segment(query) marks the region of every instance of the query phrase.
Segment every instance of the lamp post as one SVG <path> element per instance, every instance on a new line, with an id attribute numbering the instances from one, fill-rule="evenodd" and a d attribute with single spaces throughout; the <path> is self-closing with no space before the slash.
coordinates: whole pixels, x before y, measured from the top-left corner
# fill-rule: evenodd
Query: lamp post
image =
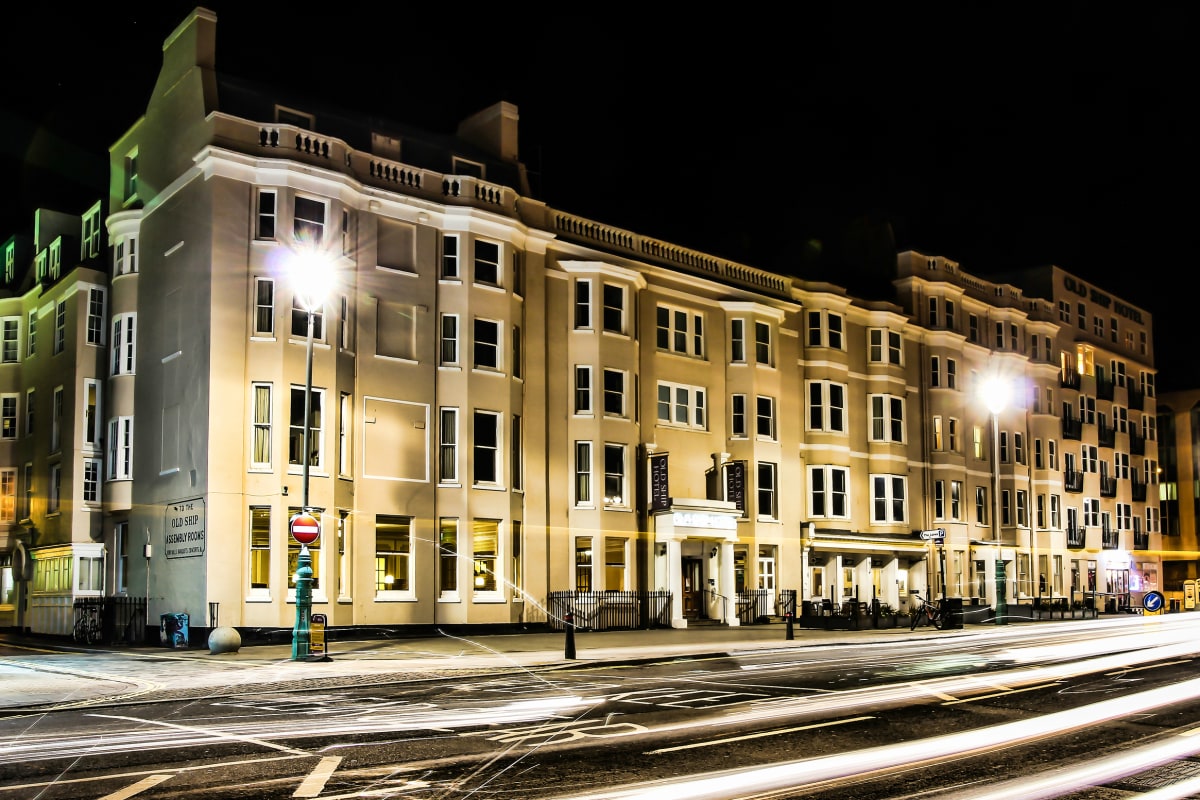
<path id="1" fill-rule="evenodd" d="M 297 298 L 306 311 L 307 319 L 306 354 L 306 372 L 301 456 L 302 474 L 302 514 L 311 514 L 309 499 L 310 467 L 311 458 L 310 449 L 311 406 L 313 359 L 314 320 L 316 312 L 322 307 L 331 285 L 332 269 L 329 263 L 314 252 L 301 252 L 292 259 L 291 267 Z M 293 633 L 292 660 L 307 660 L 310 655 L 311 633 L 310 625 L 313 575 L 311 556 L 307 544 L 316 537 L 306 540 L 296 536 L 301 545 L 295 578 L 296 619 Z"/>
<path id="2" fill-rule="evenodd" d="M 992 429 L 992 517 L 993 539 L 996 546 L 995 573 L 995 589 L 996 593 L 995 614 L 995 623 L 999 625 L 1007 624 L 1006 579 L 1006 564 L 1002 557 L 1001 547 L 1000 510 L 1000 463 L 998 418 L 1008 404 L 1010 389 L 1008 382 L 996 376 L 992 376 L 985 381 L 982 388 L 983 400 L 991 415 Z"/>

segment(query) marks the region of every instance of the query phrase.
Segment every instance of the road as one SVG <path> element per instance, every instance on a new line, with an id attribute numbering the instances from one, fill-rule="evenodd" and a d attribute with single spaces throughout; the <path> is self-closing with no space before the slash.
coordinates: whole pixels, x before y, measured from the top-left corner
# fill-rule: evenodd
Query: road
<path id="1" fill-rule="evenodd" d="M 1189 759 L 1200 749 L 1199 617 L 1178 615 L 1053 625 L 1022 625 L 887 643 L 747 651 L 718 659 L 669 658 L 650 664 L 549 669 L 402 684 L 261 693 L 214 692 L 211 697 L 186 701 L 82 707 L 0 719 L 0 799 L 371 797 L 407 799 L 620 800 L 624 798 L 895 798 L 1182 797 L 1200 793 L 1200 766 Z"/>

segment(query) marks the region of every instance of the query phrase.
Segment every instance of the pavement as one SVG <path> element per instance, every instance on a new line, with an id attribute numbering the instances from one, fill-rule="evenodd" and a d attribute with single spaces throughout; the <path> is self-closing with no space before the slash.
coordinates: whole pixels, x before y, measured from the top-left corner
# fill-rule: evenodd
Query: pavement
<path id="1" fill-rule="evenodd" d="M 939 631 L 929 627 L 850 630 L 816 630 L 793 625 L 790 640 L 785 622 L 741 626 L 705 625 L 686 628 L 595 632 L 575 631 L 570 641 L 565 633 L 533 632 L 464 637 L 448 634 L 420 638 L 329 642 L 324 659 L 293 660 L 291 643 L 242 646 L 231 652 L 211 652 L 207 646 L 184 649 L 144 646 L 74 646 L 70 640 L 39 638 L 0 632 L 0 683 L 0 717 L 95 705 L 131 704 L 184 699 L 398 683 L 463 676 L 494 675 L 680 659 L 729 656 L 753 651 L 798 649 L 826 645 L 865 644 L 916 638 L 958 636 L 994 626 L 967 624 L 960 630 Z"/>
<path id="2" fill-rule="evenodd" d="M 419 638 L 328 642 L 325 659 L 293 661 L 291 643 L 243 646 L 232 652 L 212 653 L 208 648 L 124 647 L 75 646 L 68 640 L 0 634 L 0 648 L 9 655 L 0 658 L 0 716 L 102 704 L 138 703 L 227 695 L 382 684 L 464 676 L 574 668 L 590 665 L 722 656 L 746 651 L 797 648 L 822 644 L 869 643 L 930 634 L 951 635 L 957 632 L 902 628 L 852 631 L 812 630 L 793 625 L 793 638 L 789 641 L 785 622 L 743 626 L 703 625 L 689 628 L 591 632 L 578 630 L 573 634 L 574 658 L 570 657 L 566 633 L 538 632 L 463 637 L 449 634 Z"/>

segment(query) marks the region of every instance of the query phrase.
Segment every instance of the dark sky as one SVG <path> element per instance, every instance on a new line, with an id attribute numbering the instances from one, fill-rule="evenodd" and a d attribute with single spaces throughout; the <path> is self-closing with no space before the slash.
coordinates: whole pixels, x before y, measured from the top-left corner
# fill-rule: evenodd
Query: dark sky
<path id="1" fill-rule="evenodd" d="M 1188 257 L 1197 173 L 1190 114 L 1197 93 L 1188 22 L 1178 6 L 1071 2 L 996 4 L 811 3 L 698 10 L 670 19 L 589 4 L 585 14 L 559 3 L 546 17 L 509 6 L 480 14 L 450 3 L 441 11 L 347 0 L 325 7 L 214 1 L 206 5 L 217 13 L 217 69 L 270 83 L 284 82 L 353 109 L 450 133 L 460 119 L 502 98 L 519 106 L 522 157 L 533 172 L 535 194 L 556 208 L 760 267 L 838 283 L 842 265 L 909 248 L 950 257 L 975 274 L 1054 263 L 1153 313 L 1161 386 L 1200 386 L 1187 367 L 1197 337 L 1187 318 L 1200 281 Z M 28 15 L 0 53 L 0 146 L 3 205 L 0 238 L 29 227 L 37 203 L 79 212 L 99 195 L 107 148 L 143 111 L 161 61 L 161 42 L 196 4 L 160 0 L 79 7 L 48 3 L 22 8 Z"/>

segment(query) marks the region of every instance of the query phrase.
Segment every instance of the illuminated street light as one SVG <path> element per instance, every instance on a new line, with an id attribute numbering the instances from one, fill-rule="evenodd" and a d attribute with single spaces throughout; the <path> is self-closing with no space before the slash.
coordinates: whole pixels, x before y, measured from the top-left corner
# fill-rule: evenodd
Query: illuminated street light
<path id="1" fill-rule="evenodd" d="M 333 285 L 333 269 L 329 261 L 313 251 L 303 251 L 294 256 L 290 264 L 290 271 L 300 305 L 304 307 L 307 315 L 306 372 L 301 460 L 302 468 L 302 514 L 312 514 L 309 499 L 310 467 L 311 460 L 310 445 L 314 315 L 321 308 Z M 311 556 L 306 543 L 300 539 L 301 545 L 295 578 L 296 620 L 293 633 L 292 660 L 307 660 L 310 655 L 311 634 L 310 625 L 313 574 Z"/>
<path id="2" fill-rule="evenodd" d="M 993 439 L 992 444 L 992 517 L 993 539 L 997 548 L 995 563 L 995 623 L 999 625 L 1007 624 L 1006 575 L 1006 565 L 1001 554 L 1000 503 L 1000 467 L 998 418 L 1008 405 L 1011 393 L 1011 386 L 1008 381 L 994 375 L 987 378 L 981 386 L 981 395 L 984 403 L 991 415 Z"/>

